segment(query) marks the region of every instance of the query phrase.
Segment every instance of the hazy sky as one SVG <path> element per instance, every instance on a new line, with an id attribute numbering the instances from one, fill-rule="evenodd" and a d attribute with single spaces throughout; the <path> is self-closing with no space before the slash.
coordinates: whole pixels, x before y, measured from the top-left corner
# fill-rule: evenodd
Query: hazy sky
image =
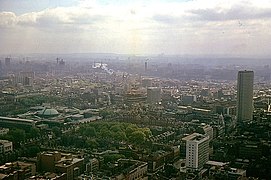
<path id="1" fill-rule="evenodd" d="M 87 52 L 104 53 L 141 54 L 193 54 L 191 55 L 210 54 L 251 55 L 271 55 L 271 0 L 265 0 L 153 0 L 120 0 L 116 1 L 112 0 L 84 0 L 80 1 L 72 0 L 0 0 L 0 53 L 4 54 L 9 53 L 83 53 Z"/>

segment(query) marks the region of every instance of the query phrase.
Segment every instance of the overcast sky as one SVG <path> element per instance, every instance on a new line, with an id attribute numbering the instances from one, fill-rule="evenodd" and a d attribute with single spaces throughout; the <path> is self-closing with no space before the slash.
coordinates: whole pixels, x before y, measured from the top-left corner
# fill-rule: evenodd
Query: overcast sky
<path id="1" fill-rule="evenodd" d="M 193 55 L 210 54 L 223 54 L 243 56 L 252 55 L 271 55 L 271 0 L 163 0 L 138 0 L 120 0 L 116 1 L 112 0 L 84 0 L 80 1 L 72 0 L 0 0 L 0 53 L 4 54 L 11 53 L 108 53 L 135 54 L 189 54 Z"/>

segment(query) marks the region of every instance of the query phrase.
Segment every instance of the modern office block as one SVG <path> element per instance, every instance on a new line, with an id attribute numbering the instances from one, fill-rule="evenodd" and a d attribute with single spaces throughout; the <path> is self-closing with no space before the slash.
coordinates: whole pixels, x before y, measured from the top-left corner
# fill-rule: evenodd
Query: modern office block
<path id="1" fill-rule="evenodd" d="M 237 87 L 237 121 L 240 122 L 248 121 L 253 119 L 253 88 L 254 72 L 252 71 L 240 71 L 238 72 Z"/>

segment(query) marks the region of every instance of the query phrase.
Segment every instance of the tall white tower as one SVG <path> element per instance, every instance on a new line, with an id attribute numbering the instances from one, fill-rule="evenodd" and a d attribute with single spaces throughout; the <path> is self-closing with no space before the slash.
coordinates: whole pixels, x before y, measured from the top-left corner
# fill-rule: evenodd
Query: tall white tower
<path id="1" fill-rule="evenodd" d="M 253 118 L 253 90 L 254 72 L 252 71 L 240 71 L 238 72 L 237 87 L 237 121 L 240 122 L 241 122 L 254 119 Z"/>

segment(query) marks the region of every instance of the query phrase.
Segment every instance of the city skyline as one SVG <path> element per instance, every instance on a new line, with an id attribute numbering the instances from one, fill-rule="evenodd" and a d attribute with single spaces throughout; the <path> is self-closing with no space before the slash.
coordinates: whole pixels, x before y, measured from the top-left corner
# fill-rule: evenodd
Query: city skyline
<path id="1" fill-rule="evenodd" d="M 250 58 L 245 59 L 247 63 L 238 65 L 238 58 L 224 58 L 224 63 L 217 63 L 220 58 L 200 58 L 193 62 L 193 58 L 176 58 L 168 56 L 145 57 L 141 56 L 122 56 L 107 54 L 104 59 L 87 54 L 65 55 L 34 54 L 26 57 L 20 56 L 2 57 L 0 65 L 0 175 L 4 179 L 63 179 L 67 180 L 80 179 L 163 179 L 268 179 L 271 175 L 271 144 L 270 140 L 271 124 L 270 100 L 271 96 L 271 71 L 267 61 L 256 61 L 252 64 L 248 63 Z"/>
<path id="2" fill-rule="evenodd" d="M 266 56 L 270 55 L 269 48 L 269 43 L 271 39 L 271 35 L 268 28 L 271 22 L 271 2 L 267 1 L 256 2 L 251 0 L 245 1 L 231 1 L 197 0 L 191 1 L 187 0 L 177 1 L 172 0 L 168 1 L 164 0 L 156 1 L 108 1 L 104 0 L 90 1 L 77 1 L 73 0 L 63 1 L 54 1 L 44 0 L 38 3 L 34 3 L 28 0 L 20 1 L 14 1 L 0 0 L 0 32 L 1 42 L 0 44 L 1 54 L 11 53 L 109 53 L 132 54 L 189 54 L 198 55 L 207 54 L 216 55 L 249 56 Z"/>

